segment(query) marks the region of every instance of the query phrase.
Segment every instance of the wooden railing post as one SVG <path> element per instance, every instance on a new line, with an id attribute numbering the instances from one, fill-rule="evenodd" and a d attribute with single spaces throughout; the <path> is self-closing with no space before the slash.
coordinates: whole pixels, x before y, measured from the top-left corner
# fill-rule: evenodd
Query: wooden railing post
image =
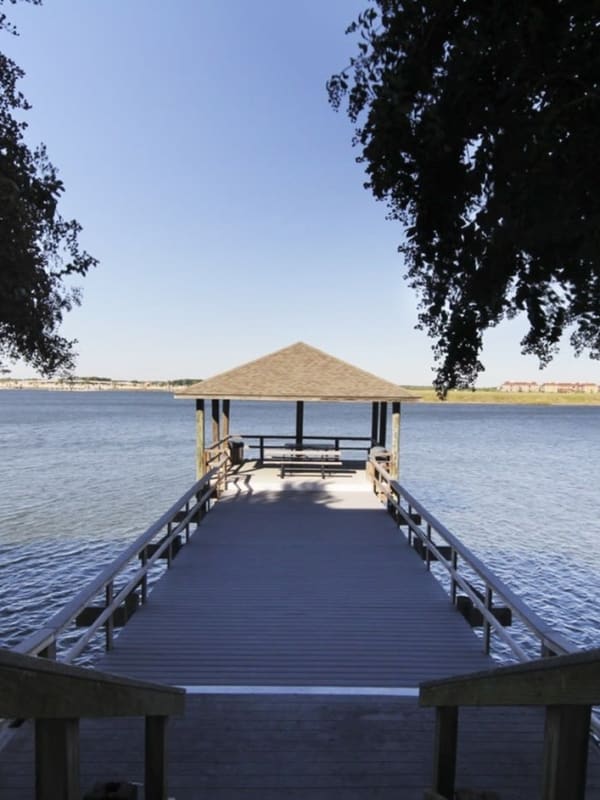
<path id="1" fill-rule="evenodd" d="M 111 650 L 113 645 L 113 632 L 114 632 L 113 615 L 112 614 L 106 619 L 105 626 L 105 636 L 106 642 L 105 646 L 107 651 Z M 105 596 L 106 607 L 110 606 L 113 601 L 113 581 L 111 581 L 106 585 Z"/>
<path id="2" fill-rule="evenodd" d="M 141 603 L 144 604 L 147 602 L 148 592 L 148 583 L 147 572 L 144 572 L 141 583 Z M 144 547 L 141 554 L 141 562 L 143 567 L 145 567 L 148 559 L 147 551 L 147 547 Z"/>
<path id="3" fill-rule="evenodd" d="M 584 800 L 591 715 L 591 707 L 582 705 L 553 705 L 546 708 L 543 766 L 542 772 L 543 780 L 542 800 Z"/>
<path id="4" fill-rule="evenodd" d="M 201 490 L 195 494 L 195 498 L 196 502 L 196 506 L 198 510 L 195 520 L 197 529 L 201 522 L 206 510 L 206 503 L 200 503 L 200 498 L 202 497 L 203 491 Z"/>
<path id="5" fill-rule="evenodd" d="M 166 551 L 167 559 L 167 568 L 170 568 L 172 563 L 173 554 L 172 541 L 170 541 Z M 172 524 L 170 521 L 167 525 L 167 534 L 166 532 L 167 537 L 170 537 L 172 530 Z"/>
<path id="6" fill-rule="evenodd" d="M 451 583 L 451 600 L 453 605 L 456 605 L 456 601 L 458 585 L 454 576 L 452 574 Z M 453 570 L 457 571 L 458 563 L 458 554 L 455 548 L 452 546 L 451 553 L 451 563 Z"/>
<path id="7" fill-rule="evenodd" d="M 227 443 L 225 443 L 220 450 L 221 462 L 220 469 L 220 473 L 222 484 L 222 492 L 226 492 L 228 488 L 228 477 L 230 466 L 229 449 Z"/>
<path id="8" fill-rule="evenodd" d="M 483 625 L 484 625 L 483 637 L 484 643 L 484 651 L 486 655 L 490 655 L 491 635 L 491 626 L 488 619 L 484 619 Z M 488 611 L 492 612 L 493 606 L 493 594 L 492 589 L 488 586 L 486 589 L 486 593 L 485 606 Z"/>
<path id="9" fill-rule="evenodd" d="M 428 571 L 431 570 L 431 551 L 429 546 L 426 551 L 426 568 Z M 427 538 L 429 542 L 432 542 L 432 526 L 428 521 L 427 526 Z"/>
<path id="10" fill-rule="evenodd" d="M 432 789 L 443 797 L 452 800 L 454 793 L 456 766 L 458 719 L 458 706 L 441 706 L 436 708 L 436 724 L 434 746 L 433 782 Z"/>
<path id="11" fill-rule="evenodd" d="M 168 718 L 164 716 L 148 716 L 145 720 L 145 800 L 167 800 L 167 772 L 166 749 L 166 727 Z"/>
<path id="12" fill-rule="evenodd" d="M 40 651 L 39 656 L 45 658 L 52 660 L 57 660 L 57 644 L 55 639 L 47 647 Z"/>
<path id="13" fill-rule="evenodd" d="M 37 719 L 35 725 L 36 800 L 80 800 L 79 757 L 79 719 Z"/>

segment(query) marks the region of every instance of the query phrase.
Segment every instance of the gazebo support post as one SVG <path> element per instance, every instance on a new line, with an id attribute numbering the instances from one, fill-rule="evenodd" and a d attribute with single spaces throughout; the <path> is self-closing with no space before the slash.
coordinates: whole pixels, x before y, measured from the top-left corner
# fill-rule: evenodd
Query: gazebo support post
<path id="1" fill-rule="evenodd" d="M 223 399 L 222 403 L 222 407 L 223 421 L 222 430 L 223 438 L 229 437 L 230 433 L 230 399 Z"/>
<path id="2" fill-rule="evenodd" d="M 392 444 L 391 474 L 394 479 L 399 479 L 400 471 L 400 442 L 401 420 L 401 402 L 392 402 Z"/>
<path id="3" fill-rule="evenodd" d="M 378 434 L 379 408 L 379 403 L 375 400 L 372 404 L 371 431 L 371 447 L 377 446 L 379 437 Z"/>
<path id="4" fill-rule="evenodd" d="M 213 444 L 220 440 L 220 416 L 219 399 L 212 399 L 212 444 Z"/>
<path id="5" fill-rule="evenodd" d="M 383 401 L 380 404 L 379 434 L 379 444 L 382 448 L 386 446 L 387 428 L 387 402 Z"/>
<path id="6" fill-rule="evenodd" d="M 204 399 L 196 399 L 196 476 L 198 481 L 205 473 L 204 453 L 205 449 L 204 420 Z"/>
<path id="7" fill-rule="evenodd" d="M 304 401 L 297 401 L 296 404 L 296 448 L 300 449 L 302 446 L 303 437 L 304 409 Z"/>

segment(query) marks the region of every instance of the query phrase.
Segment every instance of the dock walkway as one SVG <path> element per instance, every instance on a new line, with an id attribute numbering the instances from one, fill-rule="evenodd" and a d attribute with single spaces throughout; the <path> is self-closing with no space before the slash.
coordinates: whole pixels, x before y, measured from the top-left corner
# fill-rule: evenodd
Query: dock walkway
<path id="1" fill-rule="evenodd" d="M 327 488 L 327 479 L 279 480 L 288 490 L 262 489 L 237 492 L 235 486 L 217 505 L 152 592 L 151 602 L 137 613 L 98 666 L 106 671 L 187 686 L 231 685 L 236 686 L 416 687 L 421 680 L 483 668 L 491 664 L 473 633 L 447 599 L 441 587 L 427 576 L 422 560 L 410 549 L 365 481 L 345 489 Z"/>
<path id="2" fill-rule="evenodd" d="M 240 477 L 214 508 L 153 590 L 148 604 L 137 612 L 96 666 L 104 671 L 183 686 L 189 691 L 185 718 L 170 720 L 170 795 L 178 800 L 295 800 L 421 799 L 431 776 L 433 711 L 417 707 L 416 688 L 422 680 L 483 669 L 491 665 L 477 638 L 395 526 L 362 477 L 279 479 L 265 471 Z M 544 712 L 530 709 L 470 709 L 462 711 L 458 786 L 498 791 L 501 800 L 527 800 L 538 796 Z M 142 720 L 105 720 L 82 722 L 82 787 L 89 788 L 95 780 L 143 780 Z M 0 758 L 0 795 L 18 799 L 32 796 L 32 735 L 26 726 Z M 600 800 L 599 764 L 592 754 L 588 782 L 588 800 Z"/>

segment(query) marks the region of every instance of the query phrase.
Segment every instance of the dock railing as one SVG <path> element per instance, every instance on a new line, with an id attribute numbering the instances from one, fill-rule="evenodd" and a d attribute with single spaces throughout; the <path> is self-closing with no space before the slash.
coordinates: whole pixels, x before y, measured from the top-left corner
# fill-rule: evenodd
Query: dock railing
<path id="1" fill-rule="evenodd" d="M 405 533 L 407 544 L 415 549 L 423 559 L 427 570 L 431 570 L 432 564 L 437 563 L 447 574 L 450 600 L 467 618 L 473 625 L 480 625 L 483 629 L 483 647 L 486 654 L 491 653 L 493 633 L 508 649 L 519 662 L 531 663 L 533 659 L 526 650 L 523 642 L 507 631 L 507 625 L 517 618 L 530 639 L 535 643 L 542 658 L 575 655 L 581 652 L 574 644 L 547 624 L 467 547 L 397 481 L 392 478 L 381 462 L 370 456 L 368 464 L 374 490 L 387 507 L 398 525 Z M 592 709 L 590 728 L 596 742 L 600 741 L 600 714 Z"/>
<path id="2" fill-rule="evenodd" d="M 585 800 L 591 706 L 600 703 L 600 648 L 575 654 L 537 660 L 484 672 L 423 683 L 420 687 L 419 704 L 436 707 L 436 730 L 434 747 L 433 790 L 437 796 L 450 800 L 454 797 L 455 785 L 459 706 L 545 706 L 545 724 L 542 775 L 542 800 Z"/>
<path id="3" fill-rule="evenodd" d="M 185 692 L 170 687 L 119 678 L 70 665 L 103 629 L 105 649 L 112 649 L 115 627 L 124 624 L 139 605 L 148 602 L 151 572 L 158 573 L 159 558 L 170 568 L 178 551 L 191 537 L 211 508 L 213 500 L 227 484 L 228 456 L 221 452 L 211 460 L 211 469 L 195 483 L 154 523 L 105 568 L 40 629 L 28 636 L 11 651 L 0 651 L 0 716 L 5 742 L 9 720 L 35 720 L 36 758 L 36 800 L 54 800 L 57 796 L 69 800 L 79 800 L 78 719 L 85 717 L 146 716 L 146 800 L 166 800 L 165 726 L 168 715 L 183 713 Z M 73 630 L 74 625 L 82 629 L 81 634 Z"/>
<path id="4" fill-rule="evenodd" d="M 356 436 L 302 435 L 301 444 L 309 448 L 324 445 L 343 454 L 345 452 L 368 453 L 372 446 L 372 441 L 370 437 Z M 241 437 L 248 448 L 257 452 L 258 456 L 257 460 L 261 462 L 265 461 L 265 454 L 270 449 L 277 449 L 295 442 L 295 434 L 242 434 Z"/>
<path id="5" fill-rule="evenodd" d="M 217 498 L 227 489 L 227 478 L 232 465 L 232 458 L 231 443 L 238 438 L 230 434 L 226 436 L 212 443 L 205 448 L 203 456 L 203 470 L 205 474 L 210 472 L 216 469 L 216 481 L 215 486 Z"/>
<path id="6" fill-rule="evenodd" d="M 29 655 L 38 655 L 53 659 L 57 659 L 57 649 L 66 632 L 69 642 L 59 657 L 62 662 L 70 663 L 82 653 L 96 635 L 104 628 L 106 649 L 112 649 L 115 627 L 124 624 L 139 605 L 147 602 L 151 570 L 158 567 L 160 558 L 170 567 L 177 552 L 190 538 L 193 525 L 195 530 L 211 507 L 211 501 L 226 482 L 227 459 L 221 456 L 213 462 L 213 468 L 194 484 L 155 522 L 105 568 L 40 629 L 28 636 L 14 648 L 14 652 Z M 70 629 L 75 625 L 85 628 L 73 643 L 74 634 Z"/>
<path id="7" fill-rule="evenodd" d="M 516 617 L 537 644 L 540 656 L 556 656 L 574 652 L 578 649 L 565 637 L 554 630 L 520 598 L 467 547 L 397 481 L 393 479 L 382 464 L 371 457 L 369 464 L 374 490 L 387 505 L 396 522 L 405 532 L 407 543 L 421 555 L 428 571 L 435 562 L 444 570 L 448 577 L 450 600 L 474 624 L 483 627 L 483 647 L 486 654 L 491 652 L 493 634 L 506 645 L 519 662 L 532 659 L 521 642 L 507 631 L 506 625 Z"/>
<path id="8" fill-rule="evenodd" d="M 80 800 L 79 753 L 79 719 L 86 718 L 145 716 L 145 800 L 168 800 L 165 735 L 168 716 L 183 714 L 185 702 L 185 690 L 108 675 L 95 670 L 61 664 L 0 649 L 0 716 L 26 718 L 35 721 L 35 768 L 36 800 Z"/>

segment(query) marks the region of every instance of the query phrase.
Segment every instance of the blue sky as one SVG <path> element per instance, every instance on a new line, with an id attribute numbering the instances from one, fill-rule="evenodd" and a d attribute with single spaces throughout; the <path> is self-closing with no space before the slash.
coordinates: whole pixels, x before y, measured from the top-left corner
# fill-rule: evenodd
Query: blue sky
<path id="1" fill-rule="evenodd" d="M 67 316 L 62 333 L 79 341 L 77 374 L 142 379 L 204 377 L 301 340 L 399 383 L 426 384 L 433 380 L 431 343 L 423 332 L 415 331 L 417 298 L 402 279 L 403 263 L 397 252 L 403 229 L 385 219 L 385 208 L 363 188 L 363 173 L 351 144 L 352 125 L 343 113 L 336 114 L 328 105 L 324 82 L 347 63 L 355 44 L 343 31 L 366 4 L 352 0 L 228 0 L 102 0 L 47 0 L 42 8 L 21 4 L 4 9 L 21 30 L 19 39 L 2 35 L 2 48 L 28 73 L 20 86 L 34 107 L 28 115 L 30 143 L 44 142 L 66 186 L 60 212 L 83 224 L 82 243 L 101 263 L 82 282 L 84 303 Z M 526 326 L 518 319 L 486 335 L 480 386 L 493 386 L 507 379 L 600 381 L 599 364 L 586 357 L 575 359 L 567 344 L 551 367 L 541 373 L 534 358 L 521 356 L 518 344 Z M 18 364 L 11 374 L 24 378 L 34 373 Z"/>

